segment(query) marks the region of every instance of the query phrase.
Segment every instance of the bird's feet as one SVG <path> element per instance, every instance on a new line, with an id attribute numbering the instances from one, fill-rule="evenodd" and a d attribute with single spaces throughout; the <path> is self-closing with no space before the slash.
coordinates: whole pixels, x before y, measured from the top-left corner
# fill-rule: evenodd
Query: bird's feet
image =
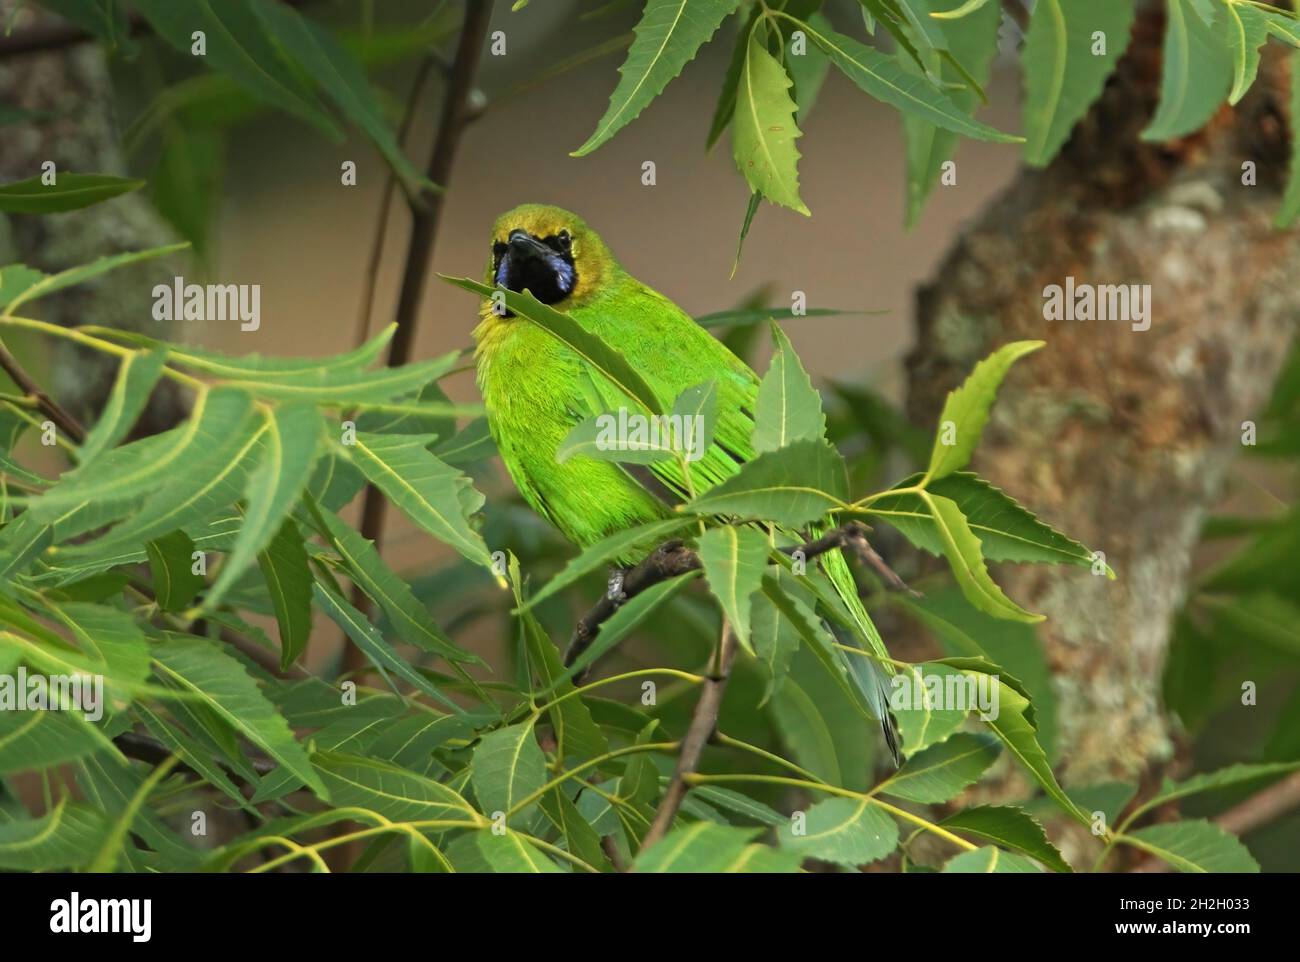
<path id="1" fill-rule="evenodd" d="M 627 572 L 626 569 L 616 567 L 610 570 L 607 585 L 607 596 L 614 604 L 616 608 L 628 599 L 623 589 Z"/>

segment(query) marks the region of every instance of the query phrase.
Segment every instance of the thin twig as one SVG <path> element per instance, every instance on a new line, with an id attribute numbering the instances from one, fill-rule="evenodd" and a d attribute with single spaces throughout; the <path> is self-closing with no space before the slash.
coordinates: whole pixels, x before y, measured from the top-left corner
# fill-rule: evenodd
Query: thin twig
<path id="1" fill-rule="evenodd" d="M 471 115 L 470 103 L 474 79 L 486 36 L 492 8 L 492 0 L 468 0 L 456 51 L 449 71 L 439 122 L 426 172 L 427 177 L 438 189 L 425 188 L 412 202 L 412 225 L 395 319 L 397 326 L 387 360 L 388 366 L 400 366 L 409 360 L 417 319 L 417 315 L 433 253 L 445 195 L 461 135 Z M 371 484 L 364 493 L 360 531 L 363 537 L 374 542 L 376 550 L 381 550 L 386 501 Z M 359 669 L 367 663 L 363 653 L 348 640 L 345 649 L 343 664 L 345 672 Z M 352 596 L 353 604 L 364 612 L 369 609 L 369 601 L 359 587 L 354 586 Z"/>
<path id="2" fill-rule="evenodd" d="M 0 343 L 0 366 L 23 392 L 35 401 L 38 407 L 69 439 L 78 444 L 83 442 L 86 434 L 85 430 L 76 419 L 48 395 L 27 373 L 4 345 Z"/>
<path id="3" fill-rule="evenodd" d="M 662 797 L 653 821 L 642 842 L 642 850 L 651 846 L 668 832 L 689 787 L 685 780 L 687 775 L 695 772 L 705 747 L 713 737 L 717 726 L 721 705 L 738 645 L 736 634 L 724 619 L 715 673 L 704 682 L 702 692 L 693 712 L 689 727 L 681 743 L 676 766 Z"/>

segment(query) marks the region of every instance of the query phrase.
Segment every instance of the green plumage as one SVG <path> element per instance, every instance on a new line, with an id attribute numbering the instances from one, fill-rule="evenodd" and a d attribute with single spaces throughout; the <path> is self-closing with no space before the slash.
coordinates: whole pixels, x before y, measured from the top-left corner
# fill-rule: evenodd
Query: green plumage
<path id="1" fill-rule="evenodd" d="M 672 510 L 624 465 L 581 456 L 557 463 L 556 448 L 582 420 L 629 404 L 622 393 L 548 332 L 518 317 L 496 315 L 486 302 L 476 332 L 478 381 L 485 402 L 490 428 L 504 463 L 527 503 L 577 544 L 584 547 L 616 531 L 672 515 Z M 598 236 L 576 215 L 555 207 L 526 204 L 499 217 L 492 239 L 499 252 L 515 232 L 525 231 L 534 238 L 550 238 L 567 231 L 576 285 L 553 305 L 619 351 L 650 385 L 665 412 L 684 390 L 712 381 L 717 387 L 717 418 L 714 441 L 701 460 L 689 464 L 689 485 L 698 493 L 723 481 L 754 455 L 751 439 L 759 378 L 746 364 L 672 302 L 625 272 Z M 864 637 L 879 654 L 887 654 L 859 601 L 851 573 L 839 551 L 824 556 L 823 566 Z M 679 500 L 689 496 L 680 462 L 671 458 L 644 466 Z M 495 257 L 486 274 L 489 285 L 499 282 Z M 620 561 L 630 565 L 644 556 L 645 550 Z"/>

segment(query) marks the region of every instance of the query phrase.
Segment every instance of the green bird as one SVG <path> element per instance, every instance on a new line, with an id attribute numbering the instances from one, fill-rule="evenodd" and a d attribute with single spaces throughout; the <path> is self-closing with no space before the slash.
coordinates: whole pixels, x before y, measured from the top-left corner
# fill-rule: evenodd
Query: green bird
<path id="1" fill-rule="evenodd" d="M 621 391 L 547 330 L 484 302 L 475 332 L 477 375 L 491 432 L 503 461 L 525 501 L 580 548 L 626 528 L 674 516 L 673 505 L 726 480 L 756 454 L 751 441 L 759 379 L 751 368 L 671 301 L 627 273 L 597 233 L 575 214 L 550 205 L 524 204 L 503 214 L 494 225 L 485 283 L 517 292 L 528 291 L 538 300 L 568 314 L 577 324 L 618 350 L 643 377 L 667 412 L 682 391 L 712 381 L 716 384 L 717 414 L 713 443 L 690 467 L 687 479 L 677 458 L 636 467 L 577 455 L 559 464 L 556 450 L 579 422 L 629 403 Z M 821 564 L 848 612 L 878 655 L 889 657 L 859 600 L 853 577 L 842 554 L 837 549 L 820 557 Z M 899 760 L 898 739 L 880 674 L 870 671 L 876 682 L 873 700 L 895 763 Z M 617 562 L 629 566 L 642 559 L 652 545 Z M 868 659 L 856 655 L 852 671 L 870 670 Z M 610 587 L 617 594 L 617 575 Z"/>

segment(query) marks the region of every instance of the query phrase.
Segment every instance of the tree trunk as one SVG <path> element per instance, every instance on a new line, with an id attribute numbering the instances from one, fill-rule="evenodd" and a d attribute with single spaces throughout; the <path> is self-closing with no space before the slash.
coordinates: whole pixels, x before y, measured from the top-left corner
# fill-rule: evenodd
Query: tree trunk
<path id="1" fill-rule="evenodd" d="M 39 118 L 3 127 L 4 148 L 0 152 L 0 183 L 40 176 L 44 161 L 54 161 L 57 172 L 125 174 L 109 73 L 101 44 L 86 42 L 48 51 L 14 56 L 0 62 L 0 103 L 37 113 Z M 44 216 L 0 215 L 0 264 L 19 263 L 54 273 L 108 255 L 169 244 L 176 239 L 143 193 L 136 192 L 80 211 Z M 123 268 L 43 300 L 33 308 L 42 318 L 66 325 L 98 323 L 168 338 L 172 333 L 165 323 L 153 320 L 151 294 L 154 283 L 179 273 L 181 260 L 174 257 Z M 60 342 L 53 352 L 51 383 L 44 385 L 79 421 L 92 420 L 109 392 L 116 368 L 116 359 Z M 171 427 L 184 413 L 184 400 L 171 382 L 162 383 L 136 430 L 141 435 Z M 13 1 L 0 0 L 0 19 L 17 33 L 57 22 L 50 14 L 27 9 L 13 19 Z"/>
<path id="2" fill-rule="evenodd" d="M 1171 756 L 1171 727 L 1160 702 L 1160 683 L 1173 614 L 1182 596 L 1200 524 L 1241 444 L 1242 425 L 1268 397 L 1300 311 L 1300 289 L 1293 280 L 1300 235 L 1271 227 L 1288 163 L 1285 59 L 1266 55 L 1260 81 L 1235 110 L 1223 109 L 1201 133 L 1170 145 L 1144 144 L 1137 136 L 1153 112 L 1159 84 L 1161 15 L 1143 13 L 1119 70 L 1061 154 L 1045 170 L 1025 170 L 959 239 L 933 280 L 918 292 L 918 344 L 909 358 L 909 415 L 926 426 L 935 424 L 944 397 L 985 353 L 1010 340 L 1044 338 L 1048 346 L 1015 367 L 996 405 L 973 467 L 1059 529 L 1102 552 L 1119 577 L 1111 582 L 1074 567 L 1004 565 L 994 574 L 1014 600 L 1049 617 L 1040 632 L 1059 702 L 1061 776 L 1067 784 L 1136 779 L 1158 772 Z M 1072 276 L 1080 284 L 1151 284 L 1152 321 L 1144 332 L 1118 321 L 1044 320 L 1044 288 Z M 1259 186 L 1244 186 L 1242 163 L 1249 160 L 1257 166 Z"/>

